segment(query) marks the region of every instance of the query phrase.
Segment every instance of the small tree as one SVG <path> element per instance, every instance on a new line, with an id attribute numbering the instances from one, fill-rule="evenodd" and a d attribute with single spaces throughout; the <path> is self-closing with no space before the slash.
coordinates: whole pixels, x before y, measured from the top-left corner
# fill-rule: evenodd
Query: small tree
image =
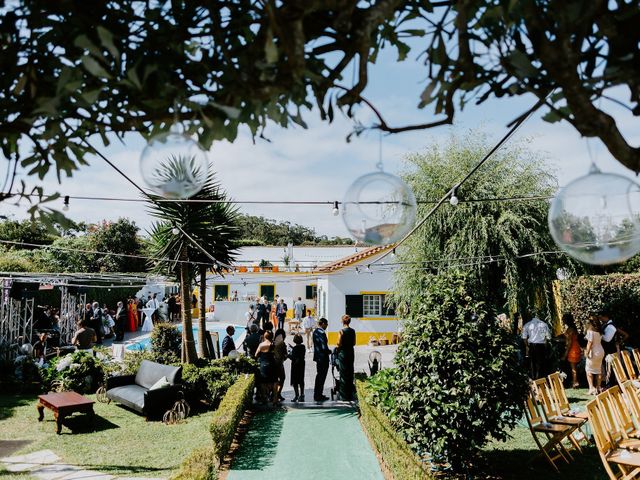
<path id="1" fill-rule="evenodd" d="M 522 414 L 522 405 L 528 386 L 526 376 L 518 366 L 516 345 L 510 333 L 500 327 L 491 309 L 474 296 L 469 277 L 458 272 L 429 277 L 423 284 L 417 307 L 405 322 L 404 337 L 396 356 L 397 370 L 392 387 L 396 402 L 391 416 L 411 446 L 421 454 L 429 453 L 436 458 L 449 462 L 456 472 L 468 470 L 476 455 L 491 437 L 501 440 L 507 439 L 507 430 L 514 427 Z"/>
<path id="2" fill-rule="evenodd" d="M 236 226 L 237 210 L 231 203 L 226 201 L 226 195 L 215 179 L 212 168 L 202 189 L 191 198 L 198 200 L 212 200 L 212 203 L 202 202 L 189 203 L 181 202 L 151 202 L 150 210 L 152 215 L 161 220 L 152 226 L 150 248 L 153 257 L 164 259 L 155 263 L 154 270 L 160 273 L 168 273 L 177 275 L 181 286 L 183 335 L 184 341 L 182 351 L 183 360 L 187 363 L 194 363 L 197 357 L 193 335 L 191 308 L 191 284 L 197 273 L 200 281 L 201 304 L 200 308 L 198 348 L 201 357 L 206 355 L 205 331 L 206 327 L 205 310 L 206 274 L 208 268 L 220 273 L 224 270 L 221 264 L 228 264 L 232 262 L 237 248 L 236 243 L 239 237 L 239 231 Z M 167 176 L 172 177 L 171 168 L 177 172 L 185 168 L 193 168 L 193 163 L 187 158 L 177 159 L 168 165 Z M 215 264 L 202 250 L 213 256 L 219 263 Z M 184 233 L 193 239 L 200 247 L 199 249 Z M 198 172 L 194 171 L 191 178 L 198 177 Z M 180 228 L 177 234 L 172 231 L 176 227 Z"/>

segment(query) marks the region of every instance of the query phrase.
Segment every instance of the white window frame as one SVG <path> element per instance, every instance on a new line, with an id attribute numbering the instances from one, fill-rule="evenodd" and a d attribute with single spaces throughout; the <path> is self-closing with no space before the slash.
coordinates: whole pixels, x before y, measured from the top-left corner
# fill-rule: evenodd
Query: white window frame
<path id="1" fill-rule="evenodd" d="M 378 294 L 363 294 L 363 317 L 378 317 L 383 316 L 382 311 L 382 295 Z"/>

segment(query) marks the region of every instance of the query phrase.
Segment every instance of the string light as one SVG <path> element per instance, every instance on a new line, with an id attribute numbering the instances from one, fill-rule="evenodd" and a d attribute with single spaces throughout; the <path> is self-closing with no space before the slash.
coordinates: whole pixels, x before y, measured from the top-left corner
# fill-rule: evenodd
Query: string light
<path id="1" fill-rule="evenodd" d="M 458 205 L 459 201 L 458 197 L 456 196 L 457 188 L 458 187 L 454 187 L 451 191 L 451 196 L 449 200 L 450 205 L 455 207 L 456 206 Z"/>
<path id="2" fill-rule="evenodd" d="M 67 211 L 69 211 L 69 204 L 70 198 L 68 195 L 64 197 L 64 202 L 62 210 L 66 212 Z"/>
<path id="3" fill-rule="evenodd" d="M 332 210 L 333 216 L 338 216 L 339 214 L 339 205 L 338 201 L 334 201 L 333 205 L 333 212 Z"/>
<path id="4" fill-rule="evenodd" d="M 172 234 L 177 235 L 180 233 L 179 229 L 177 227 L 173 227 L 172 230 Z"/>

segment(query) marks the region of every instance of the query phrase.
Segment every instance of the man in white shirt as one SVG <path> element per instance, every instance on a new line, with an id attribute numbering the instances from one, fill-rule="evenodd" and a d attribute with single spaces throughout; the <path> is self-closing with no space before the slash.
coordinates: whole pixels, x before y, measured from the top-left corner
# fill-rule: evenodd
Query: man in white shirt
<path id="1" fill-rule="evenodd" d="M 551 337 L 549 326 L 535 316 L 523 326 L 522 335 L 525 345 L 525 352 L 526 356 L 529 360 L 531 378 L 535 380 L 544 376 L 544 367 L 546 356 L 546 346 L 547 342 Z"/>
<path id="2" fill-rule="evenodd" d="M 155 292 L 152 297 L 150 297 L 146 305 L 146 308 L 153 308 L 154 310 L 152 314 L 152 320 L 154 324 L 156 323 L 158 319 L 157 312 L 158 306 L 157 295 Z"/>
<path id="3" fill-rule="evenodd" d="M 312 311 L 308 310 L 308 315 L 302 320 L 302 325 L 306 339 L 307 350 L 311 352 L 312 334 L 313 330 L 316 325 L 315 319 L 311 316 L 311 312 Z"/>

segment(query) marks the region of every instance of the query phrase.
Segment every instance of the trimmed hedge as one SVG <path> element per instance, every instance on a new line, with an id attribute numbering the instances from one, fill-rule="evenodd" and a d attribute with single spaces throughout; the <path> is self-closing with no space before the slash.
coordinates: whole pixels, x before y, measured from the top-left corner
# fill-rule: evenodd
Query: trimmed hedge
<path id="1" fill-rule="evenodd" d="M 245 376 L 240 376 L 236 383 L 230 387 L 221 402 L 218 408 L 214 413 L 210 427 L 210 432 L 212 436 L 215 455 L 220 459 L 224 458 L 230 447 L 234 437 L 237 428 L 243 416 L 245 411 L 251 403 L 254 387 L 254 375 L 247 375 Z"/>
<path id="2" fill-rule="evenodd" d="M 635 334 L 640 322 L 640 274 L 610 274 L 606 275 L 584 276 L 560 281 L 561 305 L 562 313 L 571 312 L 579 324 L 584 326 L 591 315 L 597 314 L 603 309 L 608 310 L 612 319 L 623 329 L 630 329 L 629 333 Z"/>
<path id="3" fill-rule="evenodd" d="M 172 476 L 170 480 L 214 480 L 218 478 L 218 471 L 224 457 L 228 452 L 239 424 L 252 399 L 254 384 L 254 375 L 241 375 L 237 380 L 227 391 L 218 408 L 213 414 L 210 426 L 210 431 L 213 441 L 212 445 L 196 449 L 183 461 L 178 472 Z"/>
<path id="4" fill-rule="evenodd" d="M 368 437 L 381 458 L 386 471 L 391 475 L 394 480 L 407 480 L 432 478 L 430 471 L 421 461 L 394 429 L 389 420 L 377 407 L 369 403 L 366 380 L 356 379 L 356 388 L 360 413 L 360 421 Z"/>

